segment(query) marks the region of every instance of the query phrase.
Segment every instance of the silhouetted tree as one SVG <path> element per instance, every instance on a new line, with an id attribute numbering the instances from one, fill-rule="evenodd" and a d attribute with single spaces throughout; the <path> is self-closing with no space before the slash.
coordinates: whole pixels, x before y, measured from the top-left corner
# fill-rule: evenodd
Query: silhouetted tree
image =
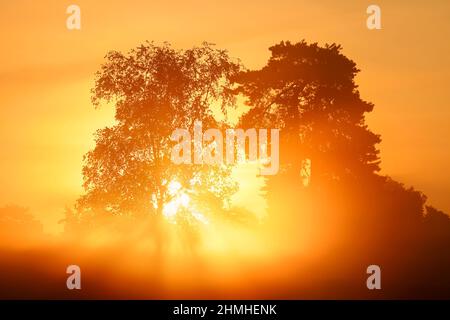
<path id="1" fill-rule="evenodd" d="M 192 129 L 195 120 L 202 121 L 205 127 L 220 127 L 213 116 L 211 105 L 220 104 L 223 110 L 235 104 L 235 96 L 227 88 L 230 84 L 230 77 L 240 71 L 241 65 L 229 58 L 225 50 L 219 50 L 208 44 L 186 50 L 175 50 L 168 43 L 160 46 L 148 42 L 130 51 L 127 55 L 114 51 L 107 54 L 105 62 L 96 76 L 92 99 L 95 106 L 99 105 L 102 100 L 115 105 L 115 125 L 96 131 L 96 147 L 85 155 L 83 173 L 85 194 L 77 201 L 77 210 L 81 218 L 115 215 L 147 216 L 153 214 L 161 216 L 164 204 L 171 200 L 172 195 L 168 189 L 171 181 L 175 180 L 190 191 L 198 190 L 223 203 L 235 191 L 235 185 L 228 176 L 229 168 L 197 165 L 174 165 L 171 161 L 171 147 L 175 144 L 170 139 L 171 134 L 176 128 Z M 191 192 L 193 198 L 201 192 Z"/>
<path id="2" fill-rule="evenodd" d="M 339 45 L 333 44 L 322 47 L 302 41 L 298 43 L 282 42 L 270 48 L 272 54 L 266 66 L 259 70 L 242 72 L 233 79 L 239 86 L 234 92 L 244 94 L 251 109 L 240 119 L 244 127 L 263 127 L 280 128 L 280 159 L 283 170 L 292 170 L 298 176 L 307 159 L 311 162 L 312 181 L 323 178 L 337 179 L 349 176 L 359 177 L 364 173 L 379 171 L 378 151 L 375 146 L 380 140 L 379 136 L 371 132 L 365 124 L 364 113 L 373 110 L 373 104 L 366 102 L 361 99 L 354 80 L 358 70 L 354 62 L 343 55 Z"/>

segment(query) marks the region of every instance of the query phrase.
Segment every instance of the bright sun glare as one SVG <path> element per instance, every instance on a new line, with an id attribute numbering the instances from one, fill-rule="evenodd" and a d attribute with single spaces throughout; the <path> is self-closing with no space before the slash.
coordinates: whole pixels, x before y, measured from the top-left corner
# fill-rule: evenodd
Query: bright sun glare
<path id="1" fill-rule="evenodd" d="M 176 223 L 176 216 L 178 212 L 182 209 L 186 209 L 198 222 L 205 224 L 209 223 L 208 219 L 201 213 L 196 210 L 192 204 L 190 196 L 187 193 L 182 187 L 181 183 L 176 180 L 171 180 L 168 185 L 168 193 L 172 198 L 169 202 L 164 205 L 163 209 L 163 213 L 166 218 L 169 222 Z"/>

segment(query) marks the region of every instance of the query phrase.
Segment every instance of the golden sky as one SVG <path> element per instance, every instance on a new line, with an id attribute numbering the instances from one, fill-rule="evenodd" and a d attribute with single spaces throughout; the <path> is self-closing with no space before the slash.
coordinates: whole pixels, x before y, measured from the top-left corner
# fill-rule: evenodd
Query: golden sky
<path id="1" fill-rule="evenodd" d="M 303 1 L 299 0 L 257 1 L 182 1 L 176 0 L 156 1 L 95 1 L 20 0 L 0 2 L 0 95 L 1 99 L 0 114 L 0 205 L 13 203 L 29 207 L 44 223 L 47 231 L 54 232 L 62 228 L 56 223 L 61 217 L 65 205 L 71 205 L 81 192 L 81 156 L 93 146 L 93 134 L 95 130 L 111 123 L 114 110 L 106 108 L 95 110 L 90 103 L 90 89 L 93 84 L 93 76 L 108 50 L 127 51 L 146 40 L 167 41 L 180 48 L 188 48 L 207 40 L 229 50 L 231 56 L 239 57 L 248 68 L 260 68 L 269 56 L 268 47 L 282 40 L 317 42 L 321 44 L 335 42 L 343 45 L 345 54 L 356 62 L 362 71 L 357 79 L 363 98 L 376 104 L 375 111 L 368 116 L 368 124 L 372 130 L 382 135 L 381 154 L 383 172 L 426 193 L 431 204 L 450 213 L 450 172 L 447 167 L 450 162 L 450 89 L 450 1 L 375 1 Z M 380 5 L 382 14 L 382 30 L 367 30 L 366 25 L 366 7 L 373 3 Z M 66 27 L 66 9 L 72 3 L 81 7 L 82 29 L 70 32 Z"/>

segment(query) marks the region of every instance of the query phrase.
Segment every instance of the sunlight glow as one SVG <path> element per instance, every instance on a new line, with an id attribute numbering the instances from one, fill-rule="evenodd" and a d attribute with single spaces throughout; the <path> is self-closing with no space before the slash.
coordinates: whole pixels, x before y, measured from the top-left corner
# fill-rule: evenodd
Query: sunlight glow
<path id="1" fill-rule="evenodd" d="M 163 213 L 166 218 L 172 223 L 176 224 L 176 216 L 178 212 L 182 209 L 186 209 L 197 221 L 203 224 L 208 224 L 209 222 L 207 218 L 201 213 L 194 209 L 191 203 L 191 199 L 187 192 L 183 190 L 182 186 L 177 180 L 172 180 L 168 185 L 168 193 L 172 198 L 169 202 L 164 205 L 163 209 Z"/>

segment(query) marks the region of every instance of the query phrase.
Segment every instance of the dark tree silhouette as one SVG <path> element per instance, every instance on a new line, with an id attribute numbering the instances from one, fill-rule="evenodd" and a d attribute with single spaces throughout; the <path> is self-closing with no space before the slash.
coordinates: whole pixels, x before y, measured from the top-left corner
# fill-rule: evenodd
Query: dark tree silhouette
<path id="1" fill-rule="evenodd" d="M 298 43 L 282 42 L 270 48 L 272 54 L 266 66 L 259 70 L 242 72 L 233 78 L 238 87 L 233 91 L 246 97 L 249 110 L 241 117 L 241 124 L 245 127 L 263 127 L 280 128 L 280 174 L 266 178 L 266 197 L 268 202 L 271 225 L 279 229 L 277 234 L 296 242 L 297 235 L 303 233 L 309 234 L 310 246 L 323 251 L 329 265 L 321 264 L 321 268 L 334 275 L 339 283 L 344 279 L 350 297 L 371 297 L 364 285 L 364 277 L 354 276 L 373 263 L 377 263 L 385 270 L 390 287 L 383 290 L 383 297 L 450 297 L 450 250 L 450 219 L 446 214 L 426 205 L 425 195 L 390 178 L 378 174 L 380 161 L 376 145 L 381 141 L 379 136 L 371 132 L 365 123 L 365 113 L 372 111 L 374 105 L 361 99 L 355 81 L 358 70 L 355 63 L 343 55 L 341 47 L 335 44 L 322 47 L 302 41 Z"/>
<path id="2" fill-rule="evenodd" d="M 85 155 L 83 171 L 85 194 L 77 201 L 77 214 L 83 218 L 116 215 L 130 215 L 138 217 L 152 215 L 160 217 L 165 203 L 171 200 L 172 195 L 168 189 L 171 181 L 175 180 L 190 191 L 198 190 L 191 195 L 204 195 L 223 203 L 235 191 L 235 185 L 228 176 L 229 168 L 194 165 L 173 165 L 170 158 L 173 144 L 170 137 L 173 130 L 180 128 L 192 130 L 194 120 L 202 121 L 205 127 L 220 127 L 213 116 L 211 108 L 212 104 L 220 104 L 224 111 L 235 104 L 235 96 L 229 92 L 230 78 L 241 70 L 240 63 L 229 58 L 226 51 L 216 49 L 211 45 L 207 44 L 187 50 L 175 50 L 168 43 L 160 46 L 147 42 L 125 55 L 114 50 L 106 55 L 107 61 L 96 76 L 92 99 L 96 107 L 103 100 L 116 106 L 115 125 L 96 131 L 96 148 Z"/>
<path id="3" fill-rule="evenodd" d="M 244 127 L 275 127 L 281 129 L 280 140 L 280 162 L 283 170 L 293 170 L 298 175 L 305 163 L 304 159 L 309 159 L 314 172 L 312 181 L 324 178 L 331 179 L 343 178 L 347 176 L 360 177 L 367 173 L 379 171 L 378 151 L 375 146 L 381 139 L 368 129 L 364 121 L 364 113 L 373 110 L 373 104 L 366 102 L 361 99 L 354 80 L 358 70 L 355 63 L 342 54 L 340 46 L 334 44 L 323 47 L 303 41 L 298 43 L 282 42 L 270 48 L 272 54 L 266 66 L 259 70 L 240 73 L 234 80 L 239 86 L 235 92 L 244 94 L 251 109 L 241 118 Z"/>

